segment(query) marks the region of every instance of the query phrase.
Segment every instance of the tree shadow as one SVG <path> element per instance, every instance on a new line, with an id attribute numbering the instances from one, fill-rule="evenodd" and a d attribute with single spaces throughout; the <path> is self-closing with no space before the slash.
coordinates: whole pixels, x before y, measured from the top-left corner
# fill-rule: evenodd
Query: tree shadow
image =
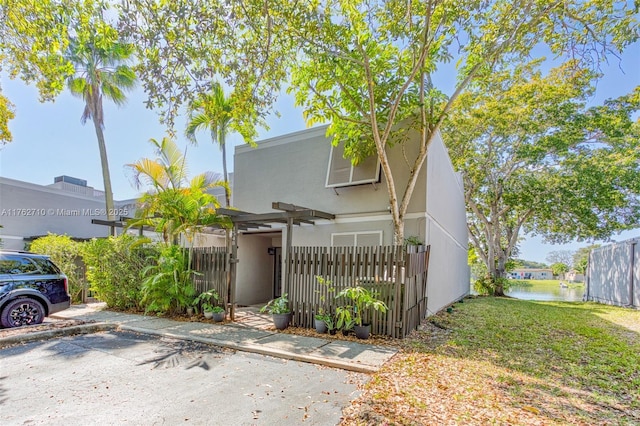
<path id="1" fill-rule="evenodd" d="M 156 355 L 152 356 L 137 364 L 138 365 L 152 365 L 152 369 L 184 367 L 185 369 L 200 368 L 207 371 L 211 368 L 207 360 L 212 354 L 220 359 L 223 353 L 221 348 L 196 342 L 170 339 L 161 339 L 163 344 L 154 351 Z"/>

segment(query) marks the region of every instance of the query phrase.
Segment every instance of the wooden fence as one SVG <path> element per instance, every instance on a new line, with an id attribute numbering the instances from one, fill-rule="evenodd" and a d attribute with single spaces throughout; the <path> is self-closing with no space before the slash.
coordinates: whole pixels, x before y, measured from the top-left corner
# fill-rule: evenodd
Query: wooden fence
<path id="1" fill-rule="evenodd" d="M 229 256 L 225 247 L 199 247 L 192 249 L 192 254 L 191 268 L 196 271 L 194 279 L 196 294 L 215 289 L 220 297 L 219 305 L 226 306 L 229 301 L 227 277 L 229 265 Z"/>
<path id="2" fill-rule="evenodd" d="M 427 278 L 429 255 L 429 247 L 373 246 L 375 247 L 293 247 L 287 260 L 289 276 L 285 283 L 285 290 L 288 294 L 293 314 L 293 325 L 310 328 L 314 326 L 314 316 L 322 308 L 327 312 L 335 312 L 336 307 L 347 302 L 335 299 L 336 294 L 346 287 L 359 285 L 370 289 L 377 293 L 377 297 L 389 307 L 388 313 L 373 312 L 363 319 L 371 324 L 371 333 L 388 335 L 397 338 L 405 337 L 409 332 L 417 327 L 425 316 L 427 311 Z M 329 294 L 327 287 L 318 283 L 317 275 L 331 282 L 334 292 Z"/>

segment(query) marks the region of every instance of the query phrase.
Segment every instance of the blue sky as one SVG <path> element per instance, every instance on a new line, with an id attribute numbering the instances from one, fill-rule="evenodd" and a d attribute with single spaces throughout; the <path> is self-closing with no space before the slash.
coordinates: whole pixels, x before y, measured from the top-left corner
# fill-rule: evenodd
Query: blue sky
<path id="1" fill-rule="evenodd" d="M 64 92 L 53 102 L 39 103 L 36 88 L 24 85 L 21 81 L 11 81 L 3 73 L 1 83 L 3 93 L 16 105 L 16 118 L 9 123 L 15 141 L 0 149 L 0 176 L 44 185 L 52 183 L 55 176 L 68 175 L 87 180 L 89 185 L 99 189 L 103 188 L 99 157 L 95 132 L 91 121 L 82 126 L 80 119 L 83 109 L 82 100 L 71 96 L 68 92 Z M 136 197 L 138 192 L 131 183 L 131 174 L 125 166 L 143 157 L 153 157 L 151 145 L 147 141 L 151 138 L 161 139 L 166 133 L 163 126 L 159 124 L 156 113 L 144 107 L 145 94 L 140 88 L 129 95 L 129 101 L 125 107 L 119 108 L 105 102 L 105 133 L 114 195 L 117 200 Z M 629 92 L 640 83 L 640 43 L 636 43 L 626 51 L 621 63 L 616 60 L 604 68 L 605 75 L 598 85 L 593 102 L 598 103 L 605 99 L 615 97 Z M 191 176 L 206 171 L 222 171 L 221 153 L 218 147 L 212 144 L 206 133 L 198 136 L 199 146 L 189 145 L 181 133 L 184 128 L 184 120 L 178 120 L 176 124 L 179 133 L 177 141 L 179 146 L 186 147 Z M 301 110 L 294 107 L 292 96 L 282 95 L 276 106 L 282 117 L 272 116 L 268 118 L 269 130 L 260 129 L 258 140 L 296 131 L 306 128 Z M 574 250 L 588 243 L 576 243 L 560 246 L 546 245 L 538 238 L 527 238 L 521 245 L 521 258 L 544 262 L 548 252 L 563 249 Z M 614 241 L 640 236 L 640 229 L 615 236 Z M 226 142 L 233 146 L 243 143 L 240 136 L 231 134 Z M 229 169 L 233 171 L 233 161 L 230 155 Z"/>

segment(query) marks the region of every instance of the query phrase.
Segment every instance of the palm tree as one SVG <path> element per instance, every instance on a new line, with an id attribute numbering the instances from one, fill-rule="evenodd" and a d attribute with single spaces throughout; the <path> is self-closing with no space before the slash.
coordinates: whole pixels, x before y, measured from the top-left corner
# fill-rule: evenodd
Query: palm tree
<path id="1" fill-rule="evenodd" d="M 145 183 L 152 188 L 140 198 L 141 208 L 136 219 L 128 223 L 128 227 L 143 226 L 151 226 L 163 235 L 164 242 L 176 244 L 180 235 L 184 235 L 191 248 L 197 233 L 207 226 L 229 227 L 228 220 L 218 215 L 215 209 L 219 207 L 217 199 L 206 191 L 216 186 L 227 186 L 214 173 L 202 173 L 189 180 L 187 179 L 188 171 L 185 157 L 172 139 L 166 137 L 159 141 L 153 139 L 149 140 L 155 148 L 157 159 L 143 158 L 135 163 L 126 165 L 134 172 L 135 185 L 138 189 Z"/>
<path id="2" fill-rule="evenodd" d="M 81 118 L 82 124 L 86 123 L 87 119 L 93 121 L 98 141 L 101 163 L 105 195 L 105 205 L 108 220 L 114 220 L 114 203 L 105 142 L 103 131 L 104 125 L 103 97 L 120 106 L 126 102 L 125 92 L 134 88 L 136 84 L 136 77 L 134 71 L 125 64 L 133 53 L 133 45 L 117 42 L 109 43 L 102 40 L 98 43 L 93 39 L 86 43 L 79 43 L 74 39 L 70 45 L 68 58 L 75 67 L 75 73 L 67 81 L 68 87 L 73 95 L 82 98 L 85 103 L 85 107 Z"/>
<path id="3" fill-rule="evenodd" d="M 226 184 L 225 191 L 225 195 L 226 207 L 230 206 L 230 190 L 227 171 L 226 150 L 226 136 L 229 130 L 233 120 L 232 113 L 233 106 L 231 98 L 225 96 L 224 91 L 219 82 L 214 82 L 210 92 L 201 94 L 190 106 L 191 114 L 186 130 L 186 134 L 189 140 L 196 144 L 195 135 L 197 131 L 209 129 L 212 143 L 218 143 L 222 152 L 223 170 L 223 177 Z"/>

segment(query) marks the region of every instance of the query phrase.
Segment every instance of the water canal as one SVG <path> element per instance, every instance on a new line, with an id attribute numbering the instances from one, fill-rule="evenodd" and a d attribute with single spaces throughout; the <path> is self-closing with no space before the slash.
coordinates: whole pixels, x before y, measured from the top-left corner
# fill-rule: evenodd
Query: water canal
<path id="1" fill-rule="evenodd" d="M 558 280 L 513 280 L 511 288 L 506 293 L 507 295 L 515 298 L 527 300 L 550 301 L 582 301 L 585 288 L 583 284 L 564 284 L 568 286 L 563 288 Z"/>

